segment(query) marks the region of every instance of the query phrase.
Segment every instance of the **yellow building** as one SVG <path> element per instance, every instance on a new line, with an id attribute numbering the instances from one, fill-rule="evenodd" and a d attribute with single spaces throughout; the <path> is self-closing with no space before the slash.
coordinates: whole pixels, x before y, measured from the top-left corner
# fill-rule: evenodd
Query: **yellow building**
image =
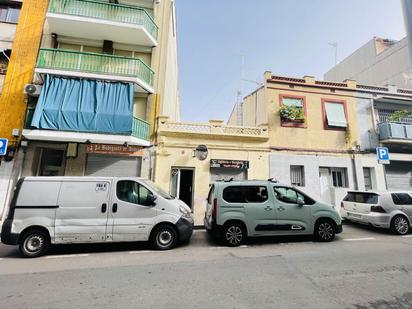
<path id="1" fill-rule="evenodd" d="M 269 175 L 283 183 L 295 185 L 314 197 L 338 205 L 348 189 L 364 189 L 365 177 L 365 169 L 372 168 L 374 175 L 375 189 L 385 189 L 383 170 L 382 166 L 376 165 L 376 159 L 365 158 L 365 153 L 361 151 L 360 134 L 358 127 L 357 94 L 360 90 L 355 81 L 349 80 L 342 82 L 319 81 L 310 76 L 295 78 L 275 76 L 270 72 L 266 72 L 264 76 L 264 85 L 245 98 L 242 104 L 237 105 L 232 112 L 228 124 L 235 125 L 257 126 L 262 123 L 268 123 L 269 129 Z"/>
<path id="2" fill-rule="evenodd" d="M 159 117 L 158 145 L 156 153 L 155 174 L 155 182 L 175 196 L 186 202 L 193 209 L 196 225 L 202 224 L 210 182 L 218 180 L 234 178 L 235 179 L 268 179 L 268 170 L 269 137 L 267 125 L 263 124 L 257 127 L 242 127 L 225 125 L 223 121 L 212 120 L 207 123 L 186 123 L 176 122 L 166 117 Z M 207 157 L 202 160 L 196 156 L 195 149 L 201 145 L 206 145 L 208 152 Z"/>

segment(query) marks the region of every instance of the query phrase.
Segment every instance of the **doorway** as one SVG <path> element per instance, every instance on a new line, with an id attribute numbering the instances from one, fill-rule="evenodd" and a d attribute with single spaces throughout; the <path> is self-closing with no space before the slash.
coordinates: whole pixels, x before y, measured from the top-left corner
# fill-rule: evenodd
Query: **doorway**
<path id="1" fill-rule="evenodd" d="M 327 203 L 331 203 L 330 183 L 330 173 L 329 168 L 319 168 L 320 188 L 320 199 L 325 202 Z"/>
<path id="2" fill-rule="evenodd" d="M 194 169 L 182 168 L 177 168 L 173 167 L 171 173 L 171 194 L 179 199 L 183 201 L 193 210 L 193 197 L 194 189 L 193 191 L 194 181 Z"/>

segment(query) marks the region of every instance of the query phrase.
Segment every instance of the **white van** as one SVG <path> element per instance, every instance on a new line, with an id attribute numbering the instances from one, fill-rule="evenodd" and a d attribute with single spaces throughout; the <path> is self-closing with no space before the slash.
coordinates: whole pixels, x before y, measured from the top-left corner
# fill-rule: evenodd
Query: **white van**
<path id="1" fill-rule="evenodd" d="M 51 244 L 151 241 L 156 249 L 163 250 L 171 249 L 178 243 L 189 241 L 193 231 L 193 218 L 190 208 L 183 202 L 173 197 L 148 180 L 130 177 L 123 178 L 111 177 L 28 177 L 18 180 L 6 219 L 3 224 L 1 234 L 1 240 L 4 244 L 19 245 L 22 255 L 26 257 L 36 257 L 45 253 Z"/>

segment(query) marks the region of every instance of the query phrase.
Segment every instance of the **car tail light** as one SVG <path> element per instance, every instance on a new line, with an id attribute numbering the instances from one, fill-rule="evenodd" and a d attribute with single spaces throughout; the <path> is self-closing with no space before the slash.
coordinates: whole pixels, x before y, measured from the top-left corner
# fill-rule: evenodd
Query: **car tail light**
<path id="1" fill-rule="evenodd" d="M 212 210 L 212 220 L 214 221 L 216 220 L 217 206 L 217 201 L 216 197 L 213 201 Z"/>
<path id="2" fill-rule="evenodd" d="M 386 213 L 385 209 L 382 206 L 378 205 L 376 206 L 371 206 L 371 207 L 370 211 L 373 212 L 382 213 Z"/>

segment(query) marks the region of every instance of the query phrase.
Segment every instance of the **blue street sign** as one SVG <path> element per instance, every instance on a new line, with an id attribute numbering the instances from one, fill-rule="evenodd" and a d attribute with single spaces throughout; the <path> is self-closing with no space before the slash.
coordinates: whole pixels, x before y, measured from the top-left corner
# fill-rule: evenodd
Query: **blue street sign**
<path id="1" fill-rule="evenodd" d="M 6 155 L 7 151 L 8 139 L 4 138 L 0 138 L 0 156 L 2 156 Z"/>
<path id="2" fill-rule="evenodd" d="M 382 164 L 389 164 L 390 162 L 389 153 L 389 149 L 386 147 L 378 147 L 376 148 L 377 154 L 378 162 Z"/>

